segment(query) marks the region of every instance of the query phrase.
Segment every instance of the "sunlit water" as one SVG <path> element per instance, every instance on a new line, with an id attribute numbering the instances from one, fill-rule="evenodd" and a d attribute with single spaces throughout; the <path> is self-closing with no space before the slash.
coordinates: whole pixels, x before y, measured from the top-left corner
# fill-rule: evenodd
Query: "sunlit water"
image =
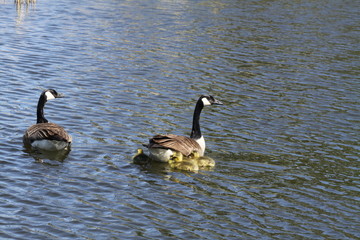
<path id="1" fill-rule="evenodd" d="M 0 2 L 0 102 L 1 171 L 0 178 L 0 238 L 22 239 L 360 239 L 359 114 L 359 7 L 356 1 L 170 1 L 109 1 L 57 1 L 37 0 L 36 4 L 16 6 L 12 0 Z M 215 169 L 195 173 L 172 171 L 165 163 L 144 167 L 132 164 L 131 158 L 135 151 L 153 135 L 159 133 L 190 134 L 193 109 L 198 96 L 205 93 L 214 95 L 226 105 L 208 107 L 203 110 L 201 124 L 207 145 L 206 154 L 217 161 Z M 74 141 L 69 155 L 57 156 L 25 152 L 22 143 L 22 136 L 26 128 L 35 123 L 37 99 L 45 88 L 53 88 L 67 97 L 53 100 L 46 105 L 45 116 L 51 121 L 62 125 L 72 134 Z"/>

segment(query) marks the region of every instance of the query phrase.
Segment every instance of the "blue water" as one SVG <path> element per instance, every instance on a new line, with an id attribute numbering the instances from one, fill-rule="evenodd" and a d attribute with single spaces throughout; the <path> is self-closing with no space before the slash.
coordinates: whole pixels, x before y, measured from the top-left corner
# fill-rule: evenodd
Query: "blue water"
<path id="1" fill-rule="evenodd" d="M 359 7 L 356 1 L 343 2 L 335 1 L 216 1 L 139 1 L 53 1 L 39 0 L 34 3 L 17 5 L 8 0 L 0 2 L 0 114 L 0 164 L 0 238 L 8 239 L 360 239 L 359 168 L 359 118 Z M 210 94 L 222 101 L 225 105 L 206 107 L 201 114 L 201 127 L 207 143 L 206 155 L 216 159 L 216 168 L 195 173 L 175 171 L 165 164 L 154 164 L 146 167 L 133 164 L 131 158 L 148 138 L 159 133 L 189 135 L 195 102 L 201 94 Z M 36 104 L 41 91 L 52 87 L 67 97 L 47 102 L 45 113 L 47 119 L 63 126 L 73 137 L 72 151 L 67 155 L 26 152 L 21 141 L 25 129 L 36 122 Z"/>

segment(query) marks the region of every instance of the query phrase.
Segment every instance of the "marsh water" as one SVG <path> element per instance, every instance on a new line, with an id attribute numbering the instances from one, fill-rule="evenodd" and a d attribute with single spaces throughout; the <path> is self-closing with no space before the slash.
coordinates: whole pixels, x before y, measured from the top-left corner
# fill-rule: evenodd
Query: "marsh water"
<path id="1" fill-rule="evenodd" d="M 321 1 L 151 0 L 37 1 L 33 3 L 16 5 L 12 0 L 0 1 L 0 138 L 0 239 L 359 239 L 360 209 L 359 99 L 360 95 L 359 68 L 359 6 L 357 1 Z M 201 127 L 207 143 L 206 155 L 216 159 L 216 167 L 195 173 L 170 170 L 166 164 L 134 165 L 130 159 L 139 147 L 158 132 L 189 135 L 195 102 L 201 94 L 210 94 L 222 101 L 225 105 L 205 107 L 201 116 Z M 72 149 L 68 154 L 31 152 L 23 148 L 22 137 L 25 129 L 36 122 L 36 106 L 41 90 L 53 88 L 67 97 L 48 101 L 45 110 L 46 119 L 64 126 L 73 137 Z"/>

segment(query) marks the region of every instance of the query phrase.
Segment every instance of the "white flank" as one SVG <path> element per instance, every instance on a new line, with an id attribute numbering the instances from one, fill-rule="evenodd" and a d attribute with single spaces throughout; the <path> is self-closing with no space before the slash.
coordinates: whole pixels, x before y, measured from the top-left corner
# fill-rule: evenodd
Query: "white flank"
<path id="1" fill-rule="evenodd" d="M 49 140 L 37 140 L 32 143 L 31 146 L 37 148 L 50 151 L 56 151 L 64 149 L 69 145 L 68 143 L 63 141 Z"/>
<path id="2" fill-rule="evenodd" d="M 50 92 L 48 90 L 45 94 L 47 98 L 47 100 L 55 99 L 54 95 Z"/>
<path id="3" fill-rule="evenodd" d="M 200 156 L 203 156 L 204 155 L 205 147 L 206 147 L 205 140 L 203 136 L 200 137 L 202 138 L 196 139 L 196 142 L 200 145 L 201 149 L 201 152 L 199 152 Z"/>
<path id="4" fill-rule="evenodd" d="M 150 156 L 153 160 L 161 162 L 168 162 L 170 158 L 173 154 L 173 151 L 171 149 L 155 148 L 149 148 Z"/>

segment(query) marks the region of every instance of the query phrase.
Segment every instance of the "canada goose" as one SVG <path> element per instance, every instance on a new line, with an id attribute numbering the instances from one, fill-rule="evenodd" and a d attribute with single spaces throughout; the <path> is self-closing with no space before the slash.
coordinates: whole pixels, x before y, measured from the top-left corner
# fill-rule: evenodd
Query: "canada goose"
<path id="1" fill-rule="evenodd" d="M 143 152 L 143 149 L 139 148 L 138 150 L 137 148 L 137 153 L 133 156 L 132 161 L 133 159 L 133 163 L 143 165 L 149 163 L 151 159 Z"/>
<path id="2" fill-rule="evenodd" d="M 190 156 L 192 158 L 196 160 L 199 167 L 214 167 L 215 165 L 215 160 L 209 157 L 205 156 L 200 156 L 199 152 L 193 151 Z"/>
<path id="3" fill-rule="evenodd" d="M 174 152 L 174 154 L 170 157 L 169 162 L 170 167 L 174 169 L 187 171 L 191 171 L 195 172 L 199 170 L 198 163 L 197 165 L 197 160 L 194 158 L 190 158 L 184 157 L 182 153 L 178 152 Z"/>
<path id="4" fill-rule="evenodd" d="M 222 105 L 223 103 L 213 97 L 209 95 L 201 95 L 196 104 L 193 116 L 192 129 L 190 137 L 181 136 L 172 134 L 162 135 L 156 135 L 152 138 L 149 139 L 149 144 L 144 146 L 148 147 L 150 153 L 150 157 L 156 161 L 167 162 L 169 161 L 171 155 L 176 151 L 181 152 L 185 156 L 189 156 L 193 151 L 197 151 L 201 157 L 204 153 L 205 149 L 205 141 L 201 132 L 199 123 L 200 117 L 201 112 L 204 106 L 213 105 Z"/>
<path id="5" fill-rule="evenodd" d="M 68 149 L 72 141 L 71 137 L 64 129 L 64 128 L 54 123 L 49 123 L 47 119 L 44 116 L 44 112 L 43 110 L 46 102 L 51 99 L 64 97 L 53 89 L 49 89 L 42 92 L 39 99 L 37 107 L 37 123 L 29 127 L 24 134 L 23 139 L 24 145 L 46 150 L 50 151 L 54 151 L 64 149 Z"/>

